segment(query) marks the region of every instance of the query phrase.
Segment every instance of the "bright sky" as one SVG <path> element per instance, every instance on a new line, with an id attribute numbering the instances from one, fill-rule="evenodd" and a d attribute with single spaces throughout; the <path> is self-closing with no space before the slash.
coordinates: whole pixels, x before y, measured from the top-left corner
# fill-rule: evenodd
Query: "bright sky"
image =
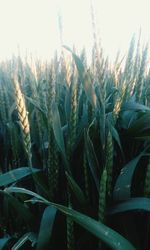
<path id="1" fill-rule="evenodd" d="M 91 49 L 92 43 L 92 34 L 90 10 L 90 0 L 0 0 L 0 60 L 11 57 L 12 53 L 18 54 L 17 46 L 19 45 L 22 56 L 26 53 L 31 53 L 46 59 L 50 58 L 56 49 L 60 49 L 60 43 L 58 27 L 58 20 L 57 15 L 61 11 L 63 23 L 63 41 L 65 45 L 72 47 L 74 43 L 78 49 L 81 49 L 84 45 L 90 53 Z M 127 49 L 132 35 L 134 33 L 138 34 L 139 29 L 142 28 L 142 38 L 147 42 L 150 38 L 150 16 L 149 12 L 150 6 L 150 0 L 92 0 L 95 6 L 97 21 L 97 26 L 99 30 L 101 41 L 106 54 L 112 59 L 120 48 L 124 53 Z"/>

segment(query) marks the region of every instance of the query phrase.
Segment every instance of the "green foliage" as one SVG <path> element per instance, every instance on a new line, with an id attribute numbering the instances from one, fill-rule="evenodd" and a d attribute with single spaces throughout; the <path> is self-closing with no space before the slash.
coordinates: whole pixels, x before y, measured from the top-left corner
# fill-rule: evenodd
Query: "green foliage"
<path id="1" fill-rule="evenodd" d="M 135 170 L 141 158 L 144 154 L 142 153 L 140 154 L 128 163 L 122 168 L 120 173 L 116 181 L 113 193 L 113 199 L 117 201 L 124 200 L 126 200 L 130 198 L 131 196 L 131 190 L 132 180 L 134 173 Z"/>
<path id="2" fill-rule="evenodd" d="M 22 246 L 28 241 L 30 241 L 32 244 L 33 247 L 37 242 L 37 238 L 35 234 L 31 232 L 28 233 L 24 234 L 13 246 L 11 249 L 12 250 L 16 250 L 21 249 Z"/>
<path id="3" fill-rule="evenodd" d="M 2 238 L 0 238 L 0 250 L 2 250 L 6 247 L 10 240 L 11 239 L 10 236 L 6 236 Z"/>
<path id="4" fill-rule="evenodd" d="M 40 227 L 39 233 L 37 241 L 37 246 L 36 248 L 37 250 L 41 250 L 45 249 L 45 250 L 49 248 L 50 241 L 52 233 L 53 225 L 55 220 L 56 214 L 56 209 L 53 207 L 46 207 L 44 211 L 42 217 Z"/>
<path id="5" fill-rule="evenodd" d="M 138 198 L 132 198 L 127 200 L 127 201 L 119 203 L 121 204 L 116 205 L 109 210 L 109 214 L 114 214 L 121 213 L 129 211 L 145 211 L 149 212 L 150 210 L 150 199 L 141 197 L 136 197 Z"/>
<path id="6" fill-rule="evenodd" d="M 68 217 L 72 219 L 77 223 L 83 227 L 97 237 L 103 241 L 113 249 L 116 250 L 133 250 L 135 249 L 129 242 L 116 232 L 113 230 L 109 228 L 100 222 L 98 222 L 95 220 L 70 208 L 50 202 L 44 198 L 29 190 L 21 188 L 10 188 L 12 187 L 5 189 L 5 192 L 12 193 L 12 192 L 19 193 L 24 193 L 32 196 L 37 199 L 36 200 L 37 202 L 41 202 L 47 204 L 45 205 L 50 205 L 57 209 L 63 213 Z"/>
<path id="7" fill-rule="evenodd" d="M 20 167 L 22 168 L 15 169 L 8 172 L 0 175 L 0 187 L 12 184 L 12 183 L 16 182 L 21 179 L 27 177 L 25 176 L 33 175 L 31 174 L 36 173 L 40 171 L 39 169 L 32 168 L 32 169 L 28 167 Z"/>
<path id="8" fill-rule="evenodd" d="M 133 249 L 144 250 L 150 250 L 148 238 L 150 231 L 149 206 L 150 184 L 150 102 L 149 93 L 150 73 L 147 69 L 147 57 L 148 49 L 146 44 L 142 52 L 139 46 L 140 40 L 136 46 L 135 37 L 131 40 L 130 47 L 126 59 L 117 58 L 114 64 L 110 66 L 108 59 L 104 58 L 102 47 L 99 49 L 94 32 L 95 46 L 91 65 L 87 63 L 85 51 L 79 55 L 73 50 L 65 46 L 60 58 L 56 55 L 52 62 L 43 64 L 39 61 L 32 61 L 31 66 L 28 61 L 22 61 L 20 57 L 0 64 L 0 198 L 1 203 L 0 214 L 0 243 L 1 249 L 32 249 L 43 250 L 47 249 L 88 250 L 106 249 L 127 250 Z M 33 196 L 29 203 L 28 196 Z M 136 224 L 133 220 L 136 215 Z"/>

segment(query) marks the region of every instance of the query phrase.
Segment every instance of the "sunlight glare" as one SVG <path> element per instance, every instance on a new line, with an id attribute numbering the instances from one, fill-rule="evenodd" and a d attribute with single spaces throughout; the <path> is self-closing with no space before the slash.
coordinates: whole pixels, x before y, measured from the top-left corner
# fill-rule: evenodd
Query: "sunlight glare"
<path id="1" fill-rule="evenodd" d="M 75 1 L 71 0 L 58 0 L 54 1 L 50 0 L 0 0 L 0 30 L 1 34 L 0 47 L 0 59 L 9 58 L 13 54 L 19 53 L 17 49 L 19 45 L 22 54 L 31 53 L 45 59 L 49 59 L 53 54 L 56 49 L 60 51 L 60 44 L 58 24 L 58 13 L 61 13 L 63 24 L 63 43 L 68 46 L 72 47 L 75 43 L 76 48 L 80 50 L 85 46 L 88 53 L 90 53 L 93 41 L 92 38 L 92 31 L 90 11 L 90 0 Z M 144 42 L 149 41 L 150 37 L 149 20 L 150 22 L 149 9 L 149 0 L 112 0 L 93 0 L 96 16 L 97 26 L 101 40 L 102 46 L 105 52 L 110 58 L 114 58 L 119 49 L 124 53 L 127 51 L 130 40 L 133 34 L 134 33 L 138 34 L 140 27 L 142 30 L 142 37 Z"/>

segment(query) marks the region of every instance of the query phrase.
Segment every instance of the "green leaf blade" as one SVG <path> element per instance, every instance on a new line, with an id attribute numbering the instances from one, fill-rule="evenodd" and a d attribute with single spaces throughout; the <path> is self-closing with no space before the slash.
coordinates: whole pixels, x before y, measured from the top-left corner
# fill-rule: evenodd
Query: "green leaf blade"
<path id="1" fill-rule="evenodd" d="M 49 249 L 50 246 L 49 245 L 51 237 L 53 227 L 56 215 L 57 209 L 51 206 L 49 206 L 45 208 L 41 221 L 39 233 L 37 242 L 37 246 L 36 250 L 43 250 Z"/>
<path id="2" fill-rule="evenodd" d="M 42 170 L 34 168 L 26 167 L 21 167 L 16 169 L 15 169 L 1 175 L 0 176 L 0 187 L 8 185 L 20 180 L 21 180 L 21 179 L 38 172 Z"/>
<path id="3" fill-rule="evenodd" d="M 21 188 L 10 188 L 12 187 L 5 189 L 5 191 L 10 192 L 26 193 L 37 198 L 37 202 L 41 202 L 44 203 L 49 206 L 50 205 L 57 209 L 80 225 L 91 233 L 99 239 L 106 243 L 108 246 L 115 250 L 135 250 L 134 246 L 122 236 L 118 233 L 117 232 L 101 223 L 102 222 L 97 221 L 90 217 L 74 210 L 70 208 L 60 205 L 50 202 L 44 199 L 44 198 L 37 194 L 29 190 Z"/>

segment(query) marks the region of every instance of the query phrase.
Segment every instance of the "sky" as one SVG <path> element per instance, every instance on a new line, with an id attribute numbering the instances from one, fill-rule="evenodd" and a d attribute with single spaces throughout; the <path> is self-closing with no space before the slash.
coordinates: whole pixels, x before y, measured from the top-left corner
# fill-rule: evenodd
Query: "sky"
<path id="1" fill-rule="evenodd" d="M 74 44 L 79 51 L 84 47 L 86 48 L 88 54 L 90 55 L 93 41 L 92 32 L 90 8 L 90 0 L 0 0 L 0 60 L 11 57 L 12 53 L 17 55 L 18 49 L 23 57 L 26 53 L 31 54 L 44 59 L 50 59 L 57 48 L 59 52 L 61 47 L 58 25 L 58 13 L 62 15 L 63 33 L 63 43 L 71 48 Z M 123 54 L 127 51 L 131 38 L 134 33 L 138 36 L 138 33 L 141 28 L 142 32 L 142 37 L 143 43 L 150 40 L 150 27 L 149 29 L 150 19 L 149 10 L 150 4 L 150 0 L 92 0 L 95 10 L 97 28 L 101 43 L 106 55 L 113 59 L 116 55 L 119 49 Z"/>

